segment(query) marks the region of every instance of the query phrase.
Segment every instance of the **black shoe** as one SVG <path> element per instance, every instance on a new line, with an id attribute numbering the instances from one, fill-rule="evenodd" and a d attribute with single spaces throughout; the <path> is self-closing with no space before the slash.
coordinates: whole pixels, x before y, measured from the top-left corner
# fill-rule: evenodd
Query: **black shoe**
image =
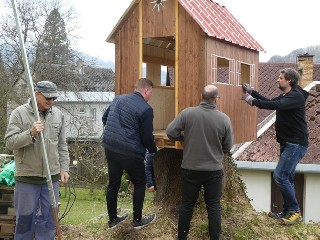
<path id="1" fill-rule="evenodd" d="M 137 230 L 141 229 L 155 221 L 156 217 L 156 214 L 151 214 L 149 215 L 148 215 L 144 217 L 142 217 L 141 221 L 137 221 L 133 220 L 133 228 Z"/>
<path id="2" fill-rule="evenodd" d="M 270 212 L 269 211 L 268 216 L 275 219 L 280 219 L 285 218 L 289 215 L 288 212 L 282 212 L 278 213 Z"/>
<path id="3" fill-rule="evenodd" d="M 108 221 L 108 225 L 110 229 L 113 229 L 117 227 L 119 223 L 123 222 L 128 216 L 129 214 L 127 213 L 125 214 L 120 217 L 118 217 L 112 221 Z"/>

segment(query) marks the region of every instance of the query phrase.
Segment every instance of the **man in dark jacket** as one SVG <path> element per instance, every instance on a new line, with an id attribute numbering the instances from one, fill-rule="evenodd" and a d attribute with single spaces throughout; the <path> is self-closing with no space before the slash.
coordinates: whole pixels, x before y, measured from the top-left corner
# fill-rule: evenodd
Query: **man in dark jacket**
<path id="1" fill-rule="evenodd" d="M 134 186 L 133 199 L 133 225 L 134 229 L 140 229 L 146 226 L 155 220 L 156 214 L 151 214 L 142 218 L 142 211 L 145 194 L 146 180 L 144 161 L 146 150 L 154 154 L 157 150 L 154 140 L 153 131 L 153 108 L 146 102 L 151 98 L 152 94 L 153 83 L 149 79 L 141 78 L 136 83 L 134 93 L 118 95 L 107 109 L 102 118 L 103 124 L 105 128 L 103 140 L 108 167 L 109 182 L 106 197 L 109 219 L 108 226 L 112 229 L 128 217 L 128 213 L 118 218 L 117 213 L 117 203 L 118 193 L 121 183 L 121 178 L 124 170 L 125 170 Z"/>
<path id="2" fill-rule="evenodd" d="M 280 145 L 280 156 L 279 161 L 273 175 L 274 180 L 279 188 L 283 198 L 283 210 L 279 213 L 274 213 L 270 212 L 269 216 L 273 218 L 280 219 L 282 224 L 290 225 L 302 221 L 300 209 L 295 195 L 294 180 L 296 166 L 306 153 L 308 145 L 308 133 L 305 112 L 305 103 L 309 93 L 302 89 L 298 84 L 300 75 L 295 69 L 287 68 L 280 71 L 279 77 L 277 81 L 283 93 L 277 97 L 270 100 L 262 96 L 251 88 L 248 84 L 243 84 L 243 88 L 245 92 L 242 97 L 249 105 L 263 109 L 276 110 L 276 121 L 275 123 L 276 137 Z"/>
<path id="3" fill-rule="evenodd" d="M 219 111 L 216 107 L 216 102 L 218 97 L 218 89 L 213 85 L 208 85 L 203 89 L 202 100 L 199 106 L 186 108 L 169 124 L 166 130 L 167 136 L 173 140 L 183 141 L 183 158 L 181 166 L 182 184 L 182 202 L 179 213 L 178 232 L 178 240 L 187 239 L 194 207 L 198 197 L 202 185 L 204 189 L 204 197 L 208 213 L 210 240 L 218 240 L 221 232 L 221 212 L 220 201 L 222 193 L 223 160 L 225 154 L 229 152 L 233 144 L 233 133 L 230 119 L 227 115 Z"/>

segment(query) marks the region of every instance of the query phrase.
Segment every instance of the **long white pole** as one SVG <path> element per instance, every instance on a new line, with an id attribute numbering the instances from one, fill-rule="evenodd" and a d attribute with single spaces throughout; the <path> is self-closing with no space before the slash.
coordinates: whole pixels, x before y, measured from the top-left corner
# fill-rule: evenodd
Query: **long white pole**
<path id="1" fill-rule="evenodd" d="M 36 99 L 34 91 L 33 82 L 29 66 L 25 47 L 22 35 L 20 20 L 19 20 L 17 8 L 15 0 L 11 0 L 16 24 L 17 31 L 19 39 L 20 46 L 25 70 L 25 74 L 27 81 L 28 89 L 31 99 L 32 106 L 37 119 L 41 121 L 37 105 L 36 104 Z M 61 238 L 61 233 L 56 208 L 56 201 L 54 193 L 50 170 L 49 167 L 47 154 L 44 139 L 43 132 L 40 132 L 40 139 L 43 161 L 45 168 L 45 174 L 50 196 L 52 209 L 54 214 L 55 221 L 58 238 L 60 240 Z"/>

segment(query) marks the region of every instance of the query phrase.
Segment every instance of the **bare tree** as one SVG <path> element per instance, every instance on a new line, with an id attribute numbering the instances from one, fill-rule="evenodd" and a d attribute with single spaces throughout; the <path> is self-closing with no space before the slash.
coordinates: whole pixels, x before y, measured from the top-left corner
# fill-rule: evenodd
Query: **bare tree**
<path id="1" fill-rule="evenodd" d="M 3 62 L 0 55 L 0 102 L 0 113 L 1 111 L 0 118 L 0 153 L 5 153 L 4 146 L 4 144 L 2 140 L 4 138 L 4 134 L 6 130 L 7 116 L 7 105 L 1 103 L 6 103 L 6 99 L 8 98 L 9 93 L 8 89 L 9 85 L 9 81 L 7 79 L 6 73 Z"/>
<path id="2" fill-rule="evenodd" d="M 73 54 L 71 50 L 72 42 L 76 42 L 76 38 L 73 33 L 76 27 L 75 20 L 76 17 L 72 7 L 67 5 L 67 2 L 60 0 L 21 0 L 17 2 L 17 6 L 20 18 L 22 30 L 32 76 L 35 77 L 38 64 L 44 64 L 49 62 L 47 61 L 41 61 L 40 54 L 36 55 L 41 51 L 49 52 L 56 51 L 57 55 L 69 54 L 68 59 L 74 59 L 74 63 L 77 59 L 73 58 Z M 6 1 L 7 12 L 2 16 L 0 24 L 1 29 L 0 42 L 0 52 L 7 72 L 7 76 L 10 80 L 12 87 L 16 87 L 25 83 L 24 76 L 24 68 L 21 56 L 20 48 L 18 42 L 17 33 L 10 1 Z M 53 46 L 48 44 L 50 42 L 49 38 L 54 34 L 53 28 L 55 28 L 57 22 L 59 22 L 59 37 L 63 36 L 68 43 L 67 45 L 63 42 L 60 43 L 61 46 L 56 46 L 53 50 Z M 68 48 L 61 51 L 62 46 Z M 56 39 L 51 40 L 57 42 Z"/>
<path id="3" fill-rule="evenodd" d="M 78 27 L 76 23 L 76 14 L 66 0 L 17 0 L 17 5 L 29 63 L 32 76 L 34 82 L 45 80 L 55 82 L 60 90 L 76 92 L 85 91 L 112 91 L 114 87 L 114 75 L 113 70 L 93 68 L 89 66 L 81 59 L 73 49 L 77 39 L 73 31 Z M 7 106 L 14 108 L 15 106 L 25 103 L 28 95 L 26 91 L 25 69 L 22 60 L 11 3 L 9 0 L 5 0 L 8 11 L 0 19 L 0 82 L 1 86 L 0 95 L 0 109 L 2 113 L 7 113 Z M 86 183 L 93 190 L 95 184 L 105 178 L 106 173 L 105 164 L 101 143 L 96 141 L 86 140 L 77 137 L 72 141 L 70 141 L 70 152 L 74 161 L 78 161 L 77 168 L 74 177 L 79 180 Z M 0 125 L 0 136 L 2 140 L 6 129 L 7 118 L 7 114 L 1 114 Z M 82 125 L 78 126 L 79 120 L 72 125 L 85 133 L 83 135 L 90 135 L 90 124 Z"/>
<path id="4" fill-rule="evenodd" d="M 74 166 L 71 169 L 71 175 L 77 184 L 83 184 L 89 187 L 91 195 L 97 186 L 104 186 L 106 181 L 107 173 L 107 169 L 106 164 L 104 160 L 104 155 L 102 146 L 100 141 L 92 141 L 83 139 L 82 141 L 77 140 L 69 143 L 69 148 L 70 156 Z"/>
<path id="5" fill-rule="evenodd" d="M 71 60 L 77 61 L 71 48 L 73 43 L 77 39 L 73 33 L 76 27 L 75 20 L 76 16 L 71 6 L 68 6 L 67 2 L 60 0 L 18 0 L 17 6 L 23 34 L 23 38 L 26 49 L 31 72 L 34 81 L 44 80 L 42 79 L 37 79 L 36 74 L 39 65 L 49 64 L 41 60 L 37 53 L 55 51 L 56 55 L 61 55 L 68 60 L 68 64 L 73 64 Z M 0 17 L 0 82 L 1 86 L 0 103 L 1 116 L 0 123 L 0 137 L 3 139 L 7 121 L 7 110 L 8 102 L 12 103 L 12 107 L 23 104 L 26 100 L 27 96 L 26 88 L 25 72 L 14 19 L 11 1 L 5 0 L 5 10 Z M 58 43 L 62 46 L 57 46 L 53 49 L 53 45 L 48 45 L 50 35 L 54 34 L 53 28 L 59 28 L 59 37 L 65 40 Z"/>

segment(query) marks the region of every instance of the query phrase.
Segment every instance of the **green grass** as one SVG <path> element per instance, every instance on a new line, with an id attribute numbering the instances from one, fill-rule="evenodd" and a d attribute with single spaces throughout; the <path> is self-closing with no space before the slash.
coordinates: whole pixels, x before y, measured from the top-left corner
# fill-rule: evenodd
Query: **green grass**
<path id="1" fill-rule="evenodd" d="M 72 207 L 66 216 L 62 219 L 62 223 L 73 224 L 82 224 L 93 218 L 94 218 L 102 214 L 106 214 L 106 205 L 105 198 L 104 189 L 95 189 L 92 195 L 89 189 L 83 188 L 75 188 L 76 199 Z M 72 195 L 70 201 L 69 200 L 69 194 L 68 189 L 65 197 L 65 188 L 60 189 L 61 194 L 60 201 L 61 205 L 60 206 L 60 216 L 64 212 L 69 201 L 69 205 L 71 204 L 74 198 Z"/>
<path id="2" fill-rule="evenodd" d="M 86 188 L 75 188 L 76 200 L 68 213 L 62 220 L 62 224 L 72 224 L 70 225 L 84 224 L 98 218 L 107 218 L 107 213 L 105 195 L 105 188 L 100 188 L 94 189 L 93 193 L 90 193 L 90 190 Z M 129 209 L 129 211 L 132 211 L 132 196 L 130 193 L 126 194 L 122 192 L 123 193 L 119 193 L 118 204 L 118 208 L 125 209 Z M 69 201 L 69 202 L 69 206 L 74 198 L 72 195 L 70 201 L 69 198 L 69 189 L 65 193 L 65 188 L 61 186 L 60 190 L 61 194 L 60 201 L 60 216 L 64 212 Z M 151 205 L 154 197 L 153 193 L 146 193 L 145 201 L 143 206 L 147 207 Z"/>

